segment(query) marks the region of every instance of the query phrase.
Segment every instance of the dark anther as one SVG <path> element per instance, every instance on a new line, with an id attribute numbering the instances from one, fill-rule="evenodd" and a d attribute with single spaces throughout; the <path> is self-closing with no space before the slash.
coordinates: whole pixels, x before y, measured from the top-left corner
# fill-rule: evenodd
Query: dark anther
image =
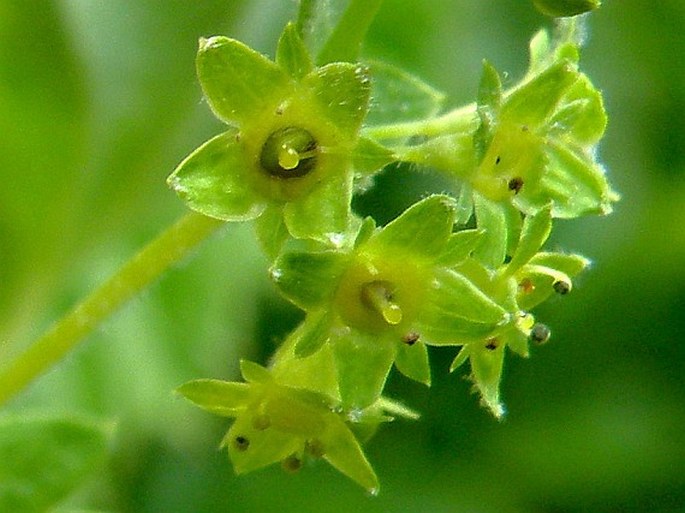
<path id="1" fill-rule="evenodd" d="M 249 439 L 243 436 L 239 435 L 234 438 L 233 444 L 235 448 L 239 451 L 243 452 L 247 450 L 248 449 L 250 444 Z"/>
<path id="2" fill-rule="evenodd" d="M 486 346 L 485 344 L 486 349 L 490 350 L 492 351 L 497 349 L 499 344 L 498 345 L 498 340 L 495 338 L 491 338 L 486 341 Z"/>
<path id="3" fill-rule="evenodd" d="M 533 327 L 530 333 L 530 339 L 537 344 L 542 344 L 546 343 L 549 339 L 551 335 L 549 327 L 544 324 L 538 323 L 533 326 Z"/>
<path id="4" fill-rule="evenodd" d="M 402 342 L 410 346 L 413 345 L 419 340 L 420 336 L 418 333 L 414 332 L 409 332 L 402 337 Z"/>
<path id="5" fill-rule="evenodd" d="M 519 290 L 521 293 L 528 294 L 532 293 L 535 289 L 535 286 L 531 280 L 527 278 L 524 278 L 518 285 Z"/>
<path id="6" fill-rule="evenodd" d="M 516 194 L 518 194 L 522 188 L 524 184 L 524 182 L 522 178 L 518 177 L 513 177 L 508 183 L 508 189 L 512 191 Z"/>
<path id="7" fill-rule="evenodd" d="M 282 460 L 282 468 L 286 471 L 292 473 L 299 471 L 302 467 L 303 464 L 301 459 L 297 455 L 293 454 Z"/>
<path id="8" fill-rule="evenodd" d="M 553 284 L 553 288 L 555 292 L 561 295 L 565 295 L 570 291 L 571 287 L 569 283 L 565 281 L 559 280 L 560 281 L 555 281 Z"/>
<path id="9" fill-rule="evenodd" d="M 496 165 L 500 163 L 501 161 L 501 156 L 498 155 L 496 158 L 495 163 Z"/>
<path id="10" fill-rule="evenodd" d="M 267 429 L 271 426 L 271 420 L 269 416 L 264 414 L 258 414 L 253 417 L 252 424 L 254 429 L 260 431 Z"/>
<path id="11" fill-rule="evenodd" d="M 279 130 L 270 135 L 263 145 L 260 156 L 260 166 L 270 175 L 281 178 L 295 178 L 307 175 L 316 165 L 318 149 L 316 140 L 308 131 L 297 127 L 288 127 Z"/>
<path id="12" fill-rule="evenodd" d="M 325 447 L 322 441 L 318 439 L 310 439 L 312 440 L 307 440 L 305 445 L 305 449 L 309 455 L 315 458 L 320 458 L 324 456 L 325 452 Z"/>

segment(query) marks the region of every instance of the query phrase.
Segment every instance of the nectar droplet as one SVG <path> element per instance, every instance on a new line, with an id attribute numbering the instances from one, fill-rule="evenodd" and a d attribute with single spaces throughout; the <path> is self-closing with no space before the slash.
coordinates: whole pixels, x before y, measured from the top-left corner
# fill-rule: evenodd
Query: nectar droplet
<path id="1" fill-rule="evenodd" d="M 403 315 L 400 306 L 393 302 L 393 296 L 392 291 L 394 287 L 389 282 L 381 281 L 368 282 L 362 286 L 362 299 L 365 304 L 380 314 L 387 323 L 393 325 L 397 325 L 402 321 Z"/>
<path id="2" fill-rule="evenodd" d="M 260 164 L 264 171 L 272 176 L 280 178 L 295 178 L 305 176 L 315 168 L 317 159 L 318 149 L 317 142 L 309 132 L 301 128 L 295 127 L 288 127 L 276 131 L 268 137 L 262 148 L 260 156 Z"/>

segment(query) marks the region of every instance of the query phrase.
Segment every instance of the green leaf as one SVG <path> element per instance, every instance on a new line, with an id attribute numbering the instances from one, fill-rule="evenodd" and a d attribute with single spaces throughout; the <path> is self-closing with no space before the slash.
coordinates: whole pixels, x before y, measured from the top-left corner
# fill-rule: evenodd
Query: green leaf
<path id="1" fill-rule="evenodd" d="M 295 346 L 295 355 L 299 358 L 304 358 L 315 353 L 327 342 L 330 337 L 330 332 L 332 323 L 332 319 L 325 309 L 318 312 L 308 314 L 299 333 L 299 338 Z"/>
<path id="2" fill-rule="evenodd" d="M 340 61 L 356 62 L 358 58 L 362 43 L 368 29 L 381 5 L 383 0 L 350 0 L 348 7 L 331 33 L 317 57 L 317 63 L 322 64 Z M 330 9 L 328 2 L 326 7 Z"/>
<path id="3" fill-rule="evenodd" d="M 305 45 L 297 31 L 296 25 L 288 22 L 279 40 L 276 53 L 276 63 L 288 72 L 294 78 L 299 80 L 313 70 L 313 63 Z"/>
<path id="4" fill-rule="evenodd" d="M 433 195 L 411 206 L 397 218 L 388 224 L 371 239 L 370 244 L 388 248 L 394 248 L 408 254 L 420 256 L 428 259 L 435 260 L 443 250 L 452 231 L 455 215 L 455 202 L 453 198 L 443 195 Z"/>
<path id="5" fill-rule="evenodd" d="M 551 205 L 531 216 L 527 216 L 524 220 L 520 239 L 511 260 L 506 268 L 506 274 L 511 275 L 528 262 L 540 249 L 549 236 L 552 228 Z"/>
<path id="6" fill-rule="evenodd" d="M 0 511 L 28 513 L 42 513 L 61 501 L 72 492 L 104 462 L 112 428 L 87 421 L 71 418 L 5 416 L 0 419 Z"/>
<path id="7" fill-rule="evenodd" d="M 357 440 L 347 426 L 341 421 L 332 421 L 321 438 L 324 448 L 323 458 L 338 470 L 359 484 L 371 493 L 377 494 L 379 486 L 378 480 L 371 466 L 365 456 Z"/>
<path id="8" fill-rule="evenodd" d="M 430 387 L 431 380 L 429 360 L 426 345 L 420 341 L 410 345 L 403 343 L 399 345 L 395 361 L 395 365 L 402 374 L 409 378 Z"/>
<path id="9" fill-rule="evenodd" d="M 353 166 L 356 173 L 361 174 L 372 174 L 377 172 L 387 165 L 398 160 L 393 151 L 386 148 L 373 140 L 367 138 L 361 137 L 358 141 L 352 156 L 353 160 Z"/>
<path id="10" fill-rule="evenodd" d="M 562 61 L 554 64 L 531 79 L 515 89 L 506 96 L 501 113 L 501 118 L 516 124 L 533 128 L 546 124 L 554 112 L 558 104 L 568 89 L 577 79 L 579 75 L 575 65 L 568 61 Z"/>
<path id="11" fill-rule="evenodd" d="M 601 4 L 600 0 L 533 0 L 536 7 L 543 13 L 552 17 L 567 17 L 574 16 L 588 12 L 598 8 Z"/>
<path id="12" fill-rule="evenodd" d="M 371 81 L 366 67 L 356 64 L 337 62 L 316 69 L 311 73 L 303 78 L 303 83 L 312 91 L 320 107 L 320 113 L 332 123 L 349 139 L 355 138 L 368 111 L 371 87 Z"/>
<path id="13" fill-rule="evenodd" d="M 446 267 L 453 267 L 459 265 L 470 256 L 480 243 L 483 237 L 484 231 L 480 229 L 467 229 L 452 233 L 441 256 L 438 263 Z"/>
<path id="14" fill-rule="evenodd" d="M 475 211 L 478 229 L 483 230 L 482 242 L 474 252 L 474 254 L 483 264 L 492 269 L 496 269 L 505 261 L 508 238 L 508 226 L 505 208 L 502 204 L 491 201 L 474 192 Z"/>
<path id="15" fill-rule="evenodd" d="M 236 141 L 237 130 L 231 130 L 215 137 L 202 145 L 187 157 L 168 178 L 167 183 L 190 208 L 206 216 L 228 221 L 243 221 L 257 218 L 265 207 L 263 201 L 255 195 L 246 176 L 245 170 L 248 166 L 242 150 Z"/>
<path id="16" fill-rule="evenodd" d="M 240 367 L 243 378 L 249 383 L 258 383 L 263 384 L 272 382 L 273 379 L 271 374 L 268 369 L 254 362 L 243 359 L 240 362 Z"/>
<path id="17" fill-rule="evenodd" d="M 499 394 L 499 386 L 501 378 L 504 354 L 504 345 L 501 345 L 493 350 L 485 348 L 473 348 L 470 352 L 469 358 L 471 366 L 473 380 L 481 394 L 482 401 L 499 420 L 504 414 L 504 408 L 500 401 Z"/>
<path id="18" fill-rule="evenodd" d="M 205 410 L 220 416 L 235 417 L 246 408 L 249 397 L 250 386 L 246 383 L 230 382 L 212 379 L 200 379 L 185 383 L 176 389 L 176 392 L 180 394 L 201 408 Z"/>
<path id="19" fill-rule="evenodd" d="M 368 63 L 372 83 L 372 92 L 373 100 L 365 122 L 366 126 L 384 125 L 422 120 L 435 116 L 441 110 L 446 96 L 427 84 L 420 79 L 395 66 L 377 61 L 372 61 Z"/>
<path id="20" fill-rule="evenodd" d="M 273 108 L 289 93 L 291 86 L 289 77 L 280 67 L 266 57 L 236 40 L 221 36 L 217 36 L 207 39 L 201 38 L 196 62 L 199 79 L 209 104 L 216 115 L 227 123 L 248 124 L 261 116 L 264 112 Z"/>
<path id="21" fill-rule="evenodd" d="M 337 173 L 327 177 L 317 186 L 306 195 L 299 199 L 288 203 L 284 207 L 284 221 L 291 235 L 299 239 L 313 239 L 335 247 L 342 247 L 348 242 L 347 237 L 351 227 L 352 215 L 350 206 L 351 202 L 353 183 L 353 174 L 344 170 L 333 170 Z"/>
<path id="22" fill-rule="evenodd" d="M 380 396 L 385 384 L 386 379 L 395 358 L 397 342 L 390 340 L 369 335 L 355 330 L 347 329 L 332 341 L 334 357 L 342 403 L 345 409 L 362 409 L 375 403 Z"/>
<path id="23" fill-rule="evenodd" d="M 325 251 L 320 253 L 304 252 L 288 252 L 280 256 L 274 263 L 270 271 L 271 278 L 282 293 L 291 301 L 302 309 L 307 310 L 321 305 L 329 299 L 337 287 L 340 277 L 345 270 L 349 255 L 335 251 Z"/>
<path id="24" fill-rule="evenodd" d="M 274 260 L 280 252 L 288 238 L 289 234 L 283 219 L 283 207 L 280 205 L 269 205 L 259 217 L 255 221 L 255 230 L 257 238 L 260 243 L 263 250 L 269 259 Z"/>

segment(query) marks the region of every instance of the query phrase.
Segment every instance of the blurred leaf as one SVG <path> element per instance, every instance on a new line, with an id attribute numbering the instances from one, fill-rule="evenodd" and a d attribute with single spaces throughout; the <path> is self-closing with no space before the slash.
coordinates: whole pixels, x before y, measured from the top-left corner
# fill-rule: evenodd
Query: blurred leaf
<path id="1" fill-rule="evenodd" d="M 43 512 L 63 499 L 96 470 L 105 459 L 110 431 L 108 427 L 81 420 L 65 418 L 15 417 L 2 417 L 0 421 L 0 510 L 9 512 L 36 513 Z"/>
<path id="2" fill-rule="evenodd" d="M 369 126 L 415 121 L 435 116 L 441 109 L 446 96 L 427 84 L 422 80 L 393 65 L 377 61 L 368 61 L 369 71 L 372 82 L 372 102 L 365 124 Z"/>

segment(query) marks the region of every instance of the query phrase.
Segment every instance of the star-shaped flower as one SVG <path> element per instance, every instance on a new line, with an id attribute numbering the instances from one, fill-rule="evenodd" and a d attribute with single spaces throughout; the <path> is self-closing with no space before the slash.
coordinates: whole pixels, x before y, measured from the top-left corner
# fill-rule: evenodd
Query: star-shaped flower
<path id="1" fill-rule="evenodd" d="M 293 24 L 286 27 L 278 45 L 275 63 L 236 40 L 223 37 L 201 38 L 197 59 L 197 73 L 207 101 L 217 117 L 229 125 L 228 130 L 205 143 L 184 160 L 168 179 L 168 183 L 192 209 L 208 216 L 229 221 L 242 221 L 258 218 L 257 231 L 267 251 L 274 255 L 289 233 L 296 238 L 311 238 L 327 242 L 334 241 L 349 230 L 351 218 L 350 205 L 353 180 L 352 157 L 362 122 L 368 110 L 370 81 L 365 67 L 349 63 L 333 63 L 315 68 Z"/>

